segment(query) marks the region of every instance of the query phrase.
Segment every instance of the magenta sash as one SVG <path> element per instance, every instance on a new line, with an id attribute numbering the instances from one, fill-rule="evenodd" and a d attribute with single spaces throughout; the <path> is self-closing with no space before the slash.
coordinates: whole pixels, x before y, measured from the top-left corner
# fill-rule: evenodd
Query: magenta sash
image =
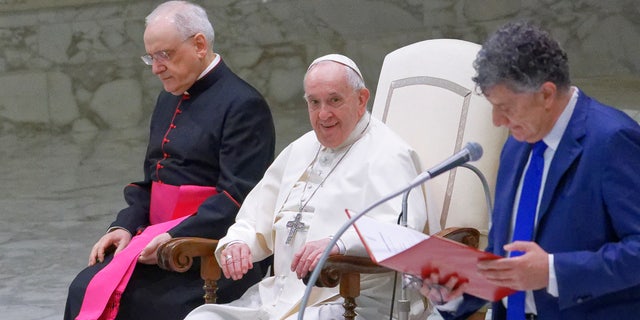
<path id="1" fill-rule="evenodd" d="M 96 274 L 88 284 L 79 315 L 75 320 L 114 320 L 117 314 L 121 295 L 124 291 L 132 274 L 141 251 L 156 236 L 166 232 L 197 211 L 198 207 L 209 197 L 217 194 L 215 187 L 207 187 L 190 185 L 176 186 L 153 182 L 151 195 L 150 212 L 150 220 L 152 225 L 148 227 L 141 233 L 133 237 L 127 247 L 114 256 L 111 262 Z"/>
<path id="2" fill-rule="evenodd" d="M 150 221 L 151 225 L 177 219 L 197 212 L 199 206 L 208 198 L 213 195 L 217 194 L 215 187 L 207 187 L 192 185 L 175 186 L 161 183 L 153 182 L 151 195 L 150 212 Z"/>

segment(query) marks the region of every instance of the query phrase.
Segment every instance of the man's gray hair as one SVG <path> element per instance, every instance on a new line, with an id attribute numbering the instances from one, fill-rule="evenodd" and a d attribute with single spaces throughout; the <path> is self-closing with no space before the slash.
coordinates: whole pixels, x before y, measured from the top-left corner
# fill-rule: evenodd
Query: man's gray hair
<path id="1" fill-rule="evenodd" d="M 347 77 L 347 81 L 355 91 L 366 88 L 365 87 L 365 83 L 364 81 L 358 73 L 354 70 L 347 66 L 344 67 L 348 70 L 346 71 Z"/>
<path id="2" fill-rule="evenodd" d="M 145 22 L 147 26 L 156 19 L 161 17 L 168 18 L 182 36 L 184 40 L 198 33 L 202 33 L 207 40 L 211 48 L 213 48 L 215 33 L 212 24 L 209 20 L 206 11 L 201 6 L 185 1 L 168 1 L 161 4 L 157 7 L 146 17 Z"/>
<path id="3" fill-rule="evenodd" d="M 553 82 L 561 91 L 570 88 L 570 79 L 567 55 L 560 46 L 548 33 L 528 22 L 521 21 L 506 24 L 487 39 L 478 53 L 473 65 L 476 71 L 476 76 L 472 79 L 483 93 L 496 85 L 502 84 L 514 92 L 536 92 L 544 82 Z"/>

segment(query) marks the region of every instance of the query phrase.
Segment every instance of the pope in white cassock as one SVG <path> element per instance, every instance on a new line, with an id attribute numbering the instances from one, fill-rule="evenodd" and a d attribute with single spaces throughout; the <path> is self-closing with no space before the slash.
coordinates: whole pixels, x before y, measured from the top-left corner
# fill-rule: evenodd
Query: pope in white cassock
<path id="1" fill-rule="evenodd" d="M 296 319 L 300 301 L 306 288 L 301 279 L 313 270 L 334 233 L 348 220 L 344 209 L 362 210 L 381 198 L 405 187 L 421 172 L 418 156 L 409 146 L 380 121 L 370 116 L 366 109 L 370 94 L 355 63 L 344 55 L 332 54 L 317 59 L 310 65 L 304 79 L 305 98 L 313 131 L 302 136 L 283 150 L 254 189 L 248 195 L 227 235 L 219 241 L 215 254 L 226 278 L 240 279 L 253 263 L 274 254 L 274 276 L 268 277 L 252 287 L 239 299 L 228 304 L 200 306 L 187 316 L 186 320 L 239 319 Z M 393 300 L 394 273 L 361 276 L 361 294 L 358 298 L 358 319 L 387 319 Z M 341 319 L 343 314 L 338 288 L 323 288 L 313 287 L 304 319 Z M 422 230 L 427 220 L 424 191 L 417 187 L 409 194 L 409 227 Z M 350 228 L 332 249 L 331 254 L 368 256 L 354 229 Z M 397 197 L 368 212 L 367 216 L 391 223 L 397 223 L 402 206 L 402 197 Z M 425 307 L 416 293 L 411 312 L 424 318 Z"/>

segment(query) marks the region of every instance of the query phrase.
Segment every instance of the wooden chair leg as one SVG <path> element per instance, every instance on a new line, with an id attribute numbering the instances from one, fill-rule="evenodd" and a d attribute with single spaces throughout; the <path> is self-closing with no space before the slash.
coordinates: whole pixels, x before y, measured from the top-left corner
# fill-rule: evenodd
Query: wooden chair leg
<path id="1" fill-rule="evenodd" d="M 484 320 L 485 318 L 485 312 L 476 312 L 467 318 L 467 320 Z"/>
<path id="2" fill-rule="evenodd" d="M 342 274 L 340 281 L 340 294 L 344 299 L 343 305 L 345 312 L 343 315 L 345 320 L 354 320 L 356 316 L 355 308 L 357 307 L 355 300 L 360 294 L 360 273 L 352 273 L 351 272 Z"/>
<path id="3" fill-rule="evenodd" d="M 204 284 L 203 288 L 205 292 L 204 299 L 206 304 L 215 304 L 217 297 L 216 290 L 217 292 L 217 280 L 220 279 L 221 274 L 221 270 L 217 264 L 215 257 L 211 256 L 201 257 L 201 276 L 204 280 Z"/>
<path id="4" fill-rule="evenodd" d="M 217 282 L 215 281 L 209 280 L 205 280 L 204 283 L 203 288 L 205 292 L 204 296 L 205 304 L 215 304 L 217 299 L 217 293 L 216 295 L 217 287 Z"/>
<path id="5" fill-rule="evenodd" d="M 216 289 L 217 291 L 217 282 L 220 278 L 222 273 L 220 268 L 214 256 L 214 251 L 219 241 L 210 239 L 185 237 L 187 238 L 174 238 L 160 245 L 157 254 L 159 267 L 165 270 L 179 272 L 185 272 L 190 269 L 196 257 L 200 257 L 201 269 L 200 273 L 204 283 L 203 288 L 205 293 L 203 298 L 205 303 L 215 303 L 217 298 Z"/>

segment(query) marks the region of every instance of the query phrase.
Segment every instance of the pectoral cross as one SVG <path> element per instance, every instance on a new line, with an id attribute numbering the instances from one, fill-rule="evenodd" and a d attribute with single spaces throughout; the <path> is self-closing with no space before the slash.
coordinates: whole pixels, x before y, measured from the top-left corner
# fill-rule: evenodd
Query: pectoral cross
<path id="1" fill-rule="evenodd" d="M 289 232 L 285 243 L 286 245 L 290 245 L 297 232 L 300 230 L 301 231 L 306 230 L 308 227 L 301 221 L 302 217 L 301 213 L 297 213 L 294 219 L 295 220 L 288 221 L 286 225 L 287 228 L 289 228 Z"/>

